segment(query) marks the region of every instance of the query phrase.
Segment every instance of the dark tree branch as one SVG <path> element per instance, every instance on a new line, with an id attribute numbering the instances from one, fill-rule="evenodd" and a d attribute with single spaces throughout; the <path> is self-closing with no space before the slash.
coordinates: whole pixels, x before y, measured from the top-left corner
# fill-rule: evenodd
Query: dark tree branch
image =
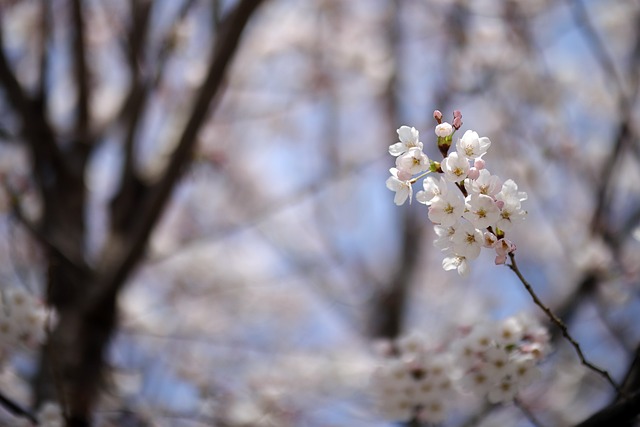
<path id="1" fill-rule="evenodd" d="M 43 105 L 47 106 L 47 92 L 49 60 L 49 43 L 52 32 L 52 12 L 49 0 L 41 0 L 41 29 L 40 52 L 39 75 L 40 75 L 38 92 L 36 97 Z"/>
<path id="2" fill-rule="evenodd" d="M 77 83 L 78 94 L 77 95 L 77 105 L 78 113 L 76 125 L 76 132 L 75 139 L 77 144 L 82 145 L 90 145 L 89 135 L 90 119 L 90 93 L 89 76 L 87 64 L 86 34 L 85 21 L 83 14 L 82 0 L 72 0 L 72 10 L 73 46 L 74 76 Z"/>
<path id="3" fill-rule="evenodd" d="M 147 38 L 151 12 L 153 2 L 145 0 L 131 1 L 132 24 L 129 33 L 129 42 L 128 59 L 132 82 L 128 98 L 122 116 L 126 123 L 126 131 L 124 145 L 124 162 L 122 170 L 120 188 L 111 203 L 111 223 L 114 230 L 125 233 L 133 217 L 130 212 L 135 211 L 136 203 L 143 197 L 144 185 L 135 170 L 135 143 L 138 126 L 145 109 L 149 94 L 148 84 L 143 81 L 141 69 L 143 62 L 144 48 Z"/>
<path id="4" fill-rule="evenodd" d="M 599 411 L 584 421 L 574 427 L 605 427 L 629 425 L 633 425 L 632 421 L 637 418 L 640 411 L 640 390 L 625 399 L 610 405 Z"/>
<path id="5" fill-rule="evenodd" d="M 625 375 L 621 387 L 621 391 L 624 393 L 629 394 L 640 389 L 640 345 L 638 345 L 634 353 L 634 357 L 633 357 Z M 616 401 L 619 401 L 624 397 L 620 394 L 616 397 Z"/>
<path id="6" fill-rule="evenodd" d="M 19 197 L 9 186 L 5 185 L 4 187 L 9 196 L 11 211 L 14 216 L 43 247 L 59 258 L 61 262 L 65 263 L 67 266 L 79 271 L 84 269 L 78 262 L 74 260 L 68 255 L 57 245 L 35 224 L 25 216 L 20 205 Z"/>
<path id="7" fill-rule="evenodd" d="M 0 82 L 3 86 L 9 102 L 18 115 L 22 122 L 21 132 L 29 144 L 34 157 L 35 174 L 42 189 L 50 188 L 60 176 L 67 174 L 67 169 L 60 152 L 55 142 L 54 134 L 45 117 L 43 103 L 30 99 L 23 89 L 10 66 L 4 50 L 3 29 L 0 28 Z"/>

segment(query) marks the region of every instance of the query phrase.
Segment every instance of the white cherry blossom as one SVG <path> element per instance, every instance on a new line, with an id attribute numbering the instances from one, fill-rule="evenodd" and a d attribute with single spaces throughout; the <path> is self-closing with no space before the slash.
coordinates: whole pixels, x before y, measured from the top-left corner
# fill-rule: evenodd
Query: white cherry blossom
<path id="1" fill-rule="evenodd" d="M 466 209 L 463 215 L 463 217 L 472 223 L 477 229 L 485 229 L 496 224 L 496 223 L 500 217 L 500 210 L 493 199 L 489 196 L 482 194 L 473 194 L 466 198 Z"/>
<path id="2" fill-rule="evenodd" d="M 460 276 L 465 277 L 469 274 L 469 268 L 468 263 L 465 257 L 457 254 L 452 254 L 452 255 L 445 257 L 442 263 L 443 268 L 445 271 L 456 270 Z"/>
<path id="3" fill-rule="evenodd" d="M 398 142 L 389 146 L 389 153 L 394 156 L 398 156 L 404 153 L 410 149 L 415 147 L 422 150 L 423 146 L 422 142 L 419 141 L 419 132 L 415 128 L 406 126 L 401 126 L 397 131 L 399 138 L 400 142 Z"/>
<path id="4" fill-rule="evenodd" d="M 469 179 L 464 181 L 465 188 L 469 194 L 483 194 L 485 195 L 494 196 L 502 190 L 502 182 L 497 175 L 491 175 L 489 171 L 485 169 L 478 170 L 478 176 L 475 180 Z"/>
<path id="5" fill-rule="evenodd" d="M 472 224 L 463 221 L 451 239 L 453 243 L 453 249 L 456 254 L 463 256 L 467 259 L 473 259 L 477 258 L 484 243 L 484 238 L 482 232 L 474 227 Z"/>
<path id="6" fill-rule="evenodd" d="M 441 176 L 438 182 L 433 176 L 429 176 L 423 180 L 423 186 L 424 190 L 418 191 L 416 194 L 416 200 L 421 203 L 428 205 L 430 205 L 434 199 L 439 196 L 443 196 L 447 194 L 449 185 L 446 180 Z"/>
<path id="7" fill-rule="evenodd" d="M 481 158 L 487 151 L 491 144 L 491 141 L 486 137 L 479 137 L 478 133 L 468 129 L 461 138 L 459 138 L 456 144 L 456 151 L 463 157 L 469 160 L 473 160 L 476 158 Z"/>
<path id="8" fill-rule="evenodd" d="M 406 180 L 402 180 L 398 178 L 399 173 L 398 169 L 394 168 L 390 168 L 390 172 L 392 176 L 387 179 L 386 184 L 387 188 L 395 192 L 394 203 L 399 206 L 403 204 L 408 198 L 411 203 L 412 189 L 410 181 Z"/>
<path id="9" fill-rule="evenodd" d="M 396 167 L 401 170 L 413 175 L 420 173 L 429 169 L 429 159 L 419 148 L 413 147 L 408 150 L 396 158 Z"/>
<path id="10" fill-rule="evenodd" d="M 445 195 L 436 197 L 432 200 L 429 208 L 428 215 L 429 219 L 434 223 L 444 226 L 452 226 L 457 222 L 464 212 L 465 204 L 462 194 L 459 192 L 447 192 Z"/>
<path id="11" fill-rule="evenodd" d="M 441 166 L 445 177 L 448 181 L 453 182 L 459 182 L 463 180 L 467 177 L 470 167 L 468 160 L 464 157 L 460 156 L 457 152 L 452 152 L 442 161 Z"/>

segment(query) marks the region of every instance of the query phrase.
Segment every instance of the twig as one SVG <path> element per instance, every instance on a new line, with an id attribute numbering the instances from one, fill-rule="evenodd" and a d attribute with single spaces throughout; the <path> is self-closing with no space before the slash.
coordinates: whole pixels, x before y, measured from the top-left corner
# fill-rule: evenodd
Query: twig
<path id="1" fill-rule="evenodd" d="M 514 254 L 510 253 L 509 255 L 511 262 L 508 266 L 516 275 L 524 286 L 532 298 L 535 304 L 540 307 L 550 320 L 561 330 L 562 334 L 571 344 L 574 348 L 580 359 L 582 364 L 605 378 L 614 388 L 616 392 L 621 393 L 621 389 L 615 382 L 607 371 L 587 361 L 579 344 L 570 334 L 565 323 L 552 312 L 550 308 L 545 305 L 539 298 L 531 286 L 521 273 L 517 265 Z"/>
<path id="2" fill-rule="evenodd" d="M 514 401 L 515 406 L 519 408 L 520 410 L 524 415 L 531 423 L 533 425 L 536 427 L 544 427 L 544 424 L 541 423 L 529 408 L 525 405 L 517 398 Z"/>

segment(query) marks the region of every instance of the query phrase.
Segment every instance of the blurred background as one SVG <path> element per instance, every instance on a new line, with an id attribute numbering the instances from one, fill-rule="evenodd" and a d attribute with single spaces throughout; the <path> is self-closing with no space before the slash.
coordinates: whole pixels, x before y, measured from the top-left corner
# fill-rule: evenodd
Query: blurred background
<path id="1" fill-rule="evenodd" d="M 107 367 L 100 391 L 84 408 L 103 426 L 387 426 L 370 401 L 368 379 L 376 363 L 375 342 L 418 330 L 435 343 L 445 341 L 456 327 L 528 312 L 545 320 L 513 273 L 483 253 L 467 279 L 441 269 L 443 255 L 432 244 L 435 235 L 423 204 L 396 206 L 385 182 L 395 159 L 387 153 L 401 124 L 418 128 L 428 156 L 439 161 L 432 114 L 438 108 L 450 122 L 454 108 L 462 111 L 464 126 L 492 139 L 486 167 L 504 179 L 513 178 L 527 195 L 528 219 L 509 235 L 516 244 L 520 268 L 541 297 L 568 325 L 589 359 L 635 392 L 640 386 L 637 369 L 640 256 L 640 182 L 637 96 L 640 73 L 640 2 L 633 0 L 275 0 L 263 1 L 167 0 L 4 0 L 0 3 L 3 56 L 0 60 L 0 175 L 2 182 L 0 225 L 0 281 L 3 288 L 24 288 L 58 310 L 60 328 L 53 326 L 46 349 L 66 345 L 62 335 L 79 325 L 77 348 L 92 348 L 85 337 L 99 337 L 99 363 Z M 567 426 L 580 422 L 615 398 L 611 386 L 582 365 L 572 349 L 551 326 L 554 352 L 542 366 L 544 376 L 521 397 L 545 426 Z M 36 350 L 4 358 L 0 392 L 27 407 L 59 396 L 44 385 L 48 351 Z M 447 418 L 446 426 L 527 426 L 532 424 L 514 405 L 492 407 L 471 399 Z M 92 316 L 110 304 L 117 306 L 117 315 Z M 91 305 L 96 288 L 110 295 Z M 67 260 L 80 276 L 61 272 Z M 5 425 L 15 425 L 15 415 L 5 410 Z"/>

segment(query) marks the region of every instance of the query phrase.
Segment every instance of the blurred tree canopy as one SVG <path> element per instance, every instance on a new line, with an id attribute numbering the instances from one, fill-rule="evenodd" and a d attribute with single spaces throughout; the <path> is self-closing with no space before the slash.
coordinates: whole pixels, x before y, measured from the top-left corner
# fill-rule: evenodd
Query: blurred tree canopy
<path id="1" fill-rule="evenodd" d="M 619 394 L 580 361 L 559 330 L 549 323 L 554 351 L 543 366 L 543 377 L 519 397 L 519 405 L 492 405 L 470 398 L 447 419 L 446 425 L 633 426 L 640 410 L 639 282 L 640 274 L 640 153 L 637 97 L 640 80 L 640 3 L 636 0 L 306 0 L 1 0 L 0 9 L 0 280 L 6 308 L 10 289 L 25 289 L 49 307 L 46 336 L 38 349 L 27 351 L 1 346 L 0 415 L 4 426 L 33 421 L 45 402 L 59 403 L 67 426 L 387 426 L 369 399 L 369 378 L 377 363 L 373 344 L 419 330 L 435 343 L 445 341 L 459 327 L 527 312 L 547 322 L 511 271 L 482 256 L 466 280 L 443 270 L 425 209 L 418 204 L 396 208 L 384 183 L 392 163 L 387 151 L 401 125 L 418 127 L 428 156 L 438 160 L 432 111 L 463 111 L 464 126 L 492 139 L 492 148 L 485 158 L 501 176 L 513 177 L 529 195 L 527 220 L 514 233 L 520 267 L 545 303 L 565 322 L 591 361 L 607 370 L 621 387 Z"/>

